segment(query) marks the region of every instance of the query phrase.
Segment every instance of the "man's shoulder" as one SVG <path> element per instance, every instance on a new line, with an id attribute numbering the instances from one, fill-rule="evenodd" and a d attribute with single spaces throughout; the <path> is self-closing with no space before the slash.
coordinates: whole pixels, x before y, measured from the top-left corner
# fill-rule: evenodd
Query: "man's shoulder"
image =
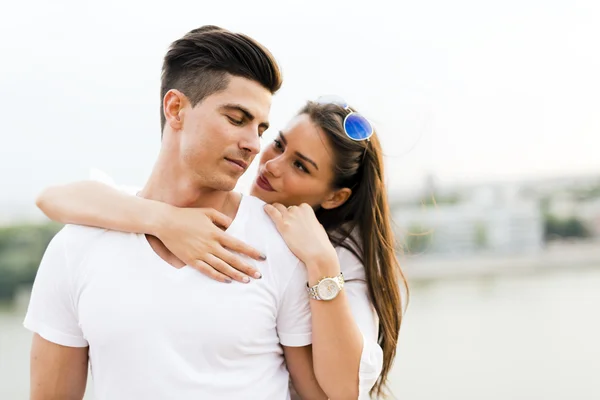
<path id="1" fill-rule="evenodd" d="M 70 264 L 78 264 L 85 259 L 87 254 L 93 249 L 100 245 L 114 245 L 115 241 L 127 235 L 123 233 L 100 228 L 78 225 L 67 224 L 58 232 L 52 240 L 62 247 Z"/>
<path id="2" fill-rule="evenodd" d="M 251 210 L 256 210 L 261 209 L 261 211 L 266 203 L 266 202 L 254 196 L 248 195 L 244 195 L 242 201 L 246 202 L 246 207 Z"/>
<path id="3" fill-rule="evenodd" d="M 264 210 L 265 202 L 260 199 L 253 196 L 244 196 L 243 214 L 240 215 L 239 226 L 234 234 L 248 244 L 264 252 L 269 258 L 277 257 L 282 261 L 286 260 L 286 263 L 297 263 L 298 259 L 291 251 L 278 231 L 274 223 Z"/>
<path id="4" fill-rule="evenodd" d="M 264 210 L 265 202 L 258 198 L 253 196 L 245 195 L 243 199 L 243 205 L 238 212 L 237 216 L 244 225 L 245 229 L 252 228 L 251 231 L 255 231 L 259 230 L 264 233 L 269 233 L 280 236 L 274 224 Z M 251 223 L 251 226 L 247 225 Z"/>
<path id="5" fill-rule="evenodd" d="M 77 225 L 67 224 L 56 234 L 53 240 L 61 242 L 64 247 L 81 247 L 103 236 L 107 230 L 99 228 Z"/>

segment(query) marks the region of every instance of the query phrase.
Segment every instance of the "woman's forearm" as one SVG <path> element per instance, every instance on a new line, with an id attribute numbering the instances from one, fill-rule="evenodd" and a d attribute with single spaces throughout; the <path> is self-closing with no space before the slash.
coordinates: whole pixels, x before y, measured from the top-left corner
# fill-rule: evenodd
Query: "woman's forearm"
<path id="1" fill-rule="evenodd" d="M 313 360 L 315 375 L 321 387 L 331 400 L 344 399 L 357 399 L 359 394 L 359 373 L 360 363 L 363 347 L 363 337 L 352 313 L 345 291 L 343 290 L 336 298 L 330 301 L 311 300 Z M 339 274 L 340 268 L 338 258 L 326 257 L 324 259 L 306 263 L 309 276 L 309 284 L 313 285 L 324 276 L 334 276 Z"/>
<path id="2" fill-rule="evenodd" d="M 141 198 L 124 193 L 105 184 L 93 181 L 82 181 L 63 185 L 46 188 L 36 199 L 36 204 L 45 215 L 52 220 L 66 224 L 77 224 L 98 227 L 126 232 L 156 234 L 164 219 L 163 214 L 169 206 L 160 202 Z"/>

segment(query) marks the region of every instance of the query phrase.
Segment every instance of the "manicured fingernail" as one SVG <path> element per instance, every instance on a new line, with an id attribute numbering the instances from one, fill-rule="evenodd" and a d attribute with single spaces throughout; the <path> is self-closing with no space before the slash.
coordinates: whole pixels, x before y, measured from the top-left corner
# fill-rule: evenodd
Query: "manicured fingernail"
<path id="1" fill-rule="evenodd" d="M 228 278 L 226 278 L 225 281 L 225 283 L 232 283 L 232 280 Z"/>
<path id="2" fill-rule="evenodd" d="M 260 254 L 259 259 L 263 261 L 266 260 L 266 255 L 262 254 Z"/>
<path id="3" fill-rule="evenodd" d="M 248 276 L 244 276 L 242 279 L 243 282 L 246 283 L 250 282 L 250 278 Z"/>
<path id="4" fill-rule="evenodd" d="M 263 278 L 262 277 L 262 274 L 260 272 L 256 272 L 254 275 L 254 278 L 259 279 Z"/>

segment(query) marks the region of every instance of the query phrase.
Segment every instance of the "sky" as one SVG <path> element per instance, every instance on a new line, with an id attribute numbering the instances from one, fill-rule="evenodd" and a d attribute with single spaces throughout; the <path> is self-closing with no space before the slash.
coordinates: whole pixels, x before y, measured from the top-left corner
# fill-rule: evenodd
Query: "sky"
<path id="1" fill-rule="evenodd" d="M 2 5 L 0 16 L 0 111 L 2 118 L 0 157 L 0 215 L 32 209 L 35 196 L 44 186 L 88 178 L 90 168 L 99 168 L 122 184 L 144 185 L 160 146 L 159 111 L 159 83 L 162 58 L 170 43 L 192 29 L 209 23 L 248 34 L 269 48 L 283 67 L 284 85 L 273 101 L 270 129 L 261 141 L 264 147 L 306 101 L 324 94 L 339 94 L 374 123 L 384 147 L 389 190 L 418 190 L 429 173 L 442 183 L 485 181 L 600 172 L 600 50 L 600 1 L 509 0 L 501 2 L 469 1 L 315 1 L 289 2 L 258 0 L 251 1 L 61 1 L 23 0 Z M 238 184 L 238 190 L 246 191 L 256 170 L 256 162 Z"/>

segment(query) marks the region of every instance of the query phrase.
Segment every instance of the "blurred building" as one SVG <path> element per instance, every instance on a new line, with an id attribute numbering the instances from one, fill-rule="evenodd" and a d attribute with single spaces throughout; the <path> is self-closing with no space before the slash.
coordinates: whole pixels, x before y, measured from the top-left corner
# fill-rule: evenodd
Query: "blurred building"
<path id="1" fill-rule="evenodd" d="M 426 255 L 442 254 L 463 256 L 471 254 L 492 253 L 504 254 L 525 253 L 533 253 L 542 249 L 544 240 L 543 219 L 537 200 L 523 199 L 515 188 L 509 185 L 489 185 L 473 188 L 459 201 L 452 203 L 435 203 L 425 206 L 396 206 L 392 210 L 398 236 L 406 251 L 412 253 L 422 253 Z"/>

